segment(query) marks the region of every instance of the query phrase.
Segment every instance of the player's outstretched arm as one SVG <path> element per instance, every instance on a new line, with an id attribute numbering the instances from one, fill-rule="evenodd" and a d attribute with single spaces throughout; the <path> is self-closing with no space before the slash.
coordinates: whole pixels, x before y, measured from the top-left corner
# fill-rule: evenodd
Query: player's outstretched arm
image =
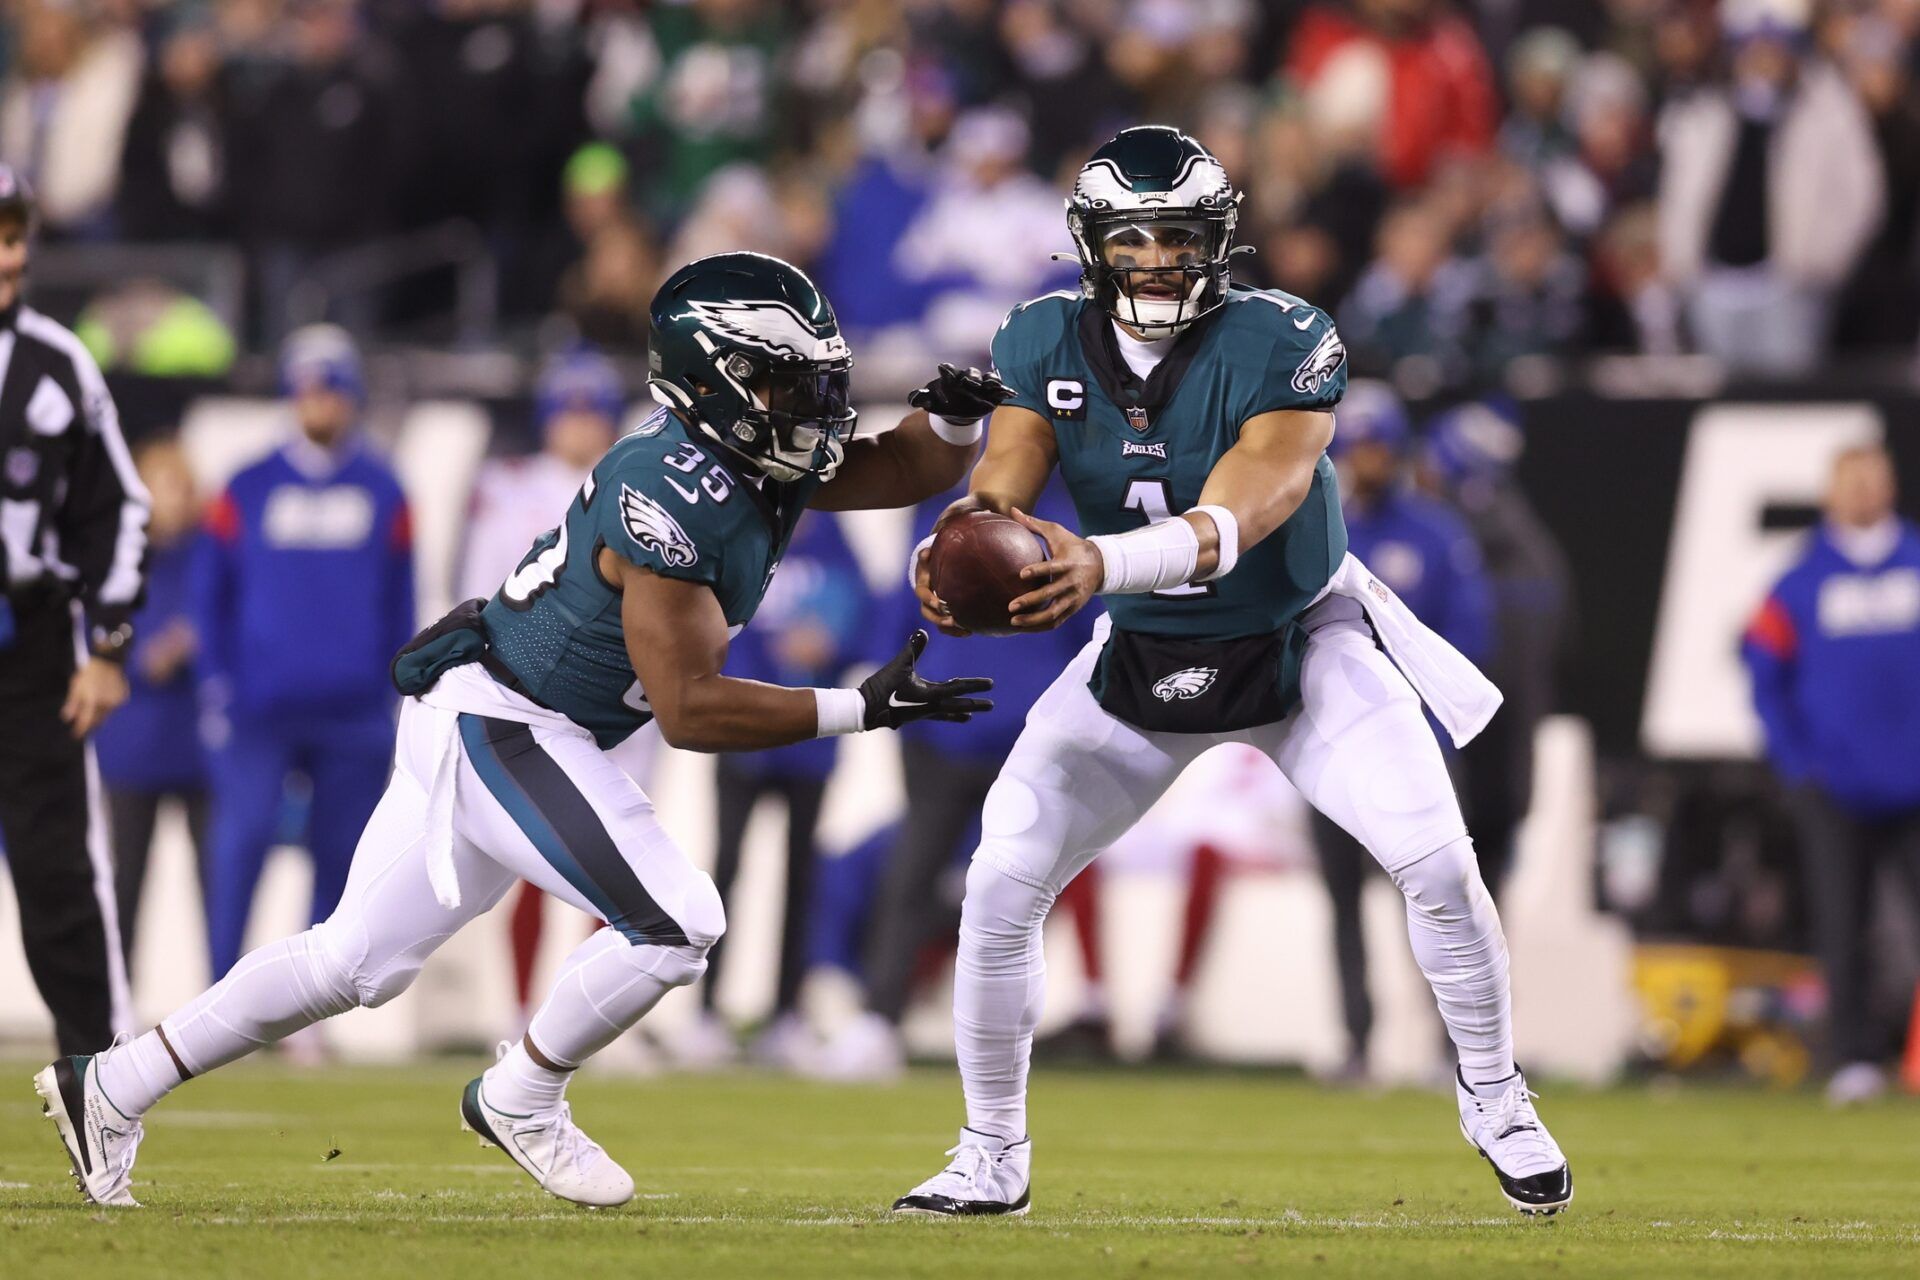
<path id="1" fill-rule="evenodd" d="M 986 451 L 971 473 L 968 493 L 950 505 L 935 524 L 935 531 L 964 512 L 983 510 L 1006 514 L 1017 508 L 1031 511 L 1057 462 L 1058 452 L 1052 424 L 1030 409 L 1004 404 L 992 416 Z M 925 618 L 949 636 L 969 634 L 953 622 L 944 605 L 932 590 L 928 556 L 932 541 L 931 535 L 912 551 L 911 577 Z"/>
<path id="2" fill-rule="evenodd" d="M 907 397 L 914 409 L 891 431 L 851 442 L 834 478 L 822 486 L 810 504 L 826 511 L 911 506 L 957 485 L 978 452 L 982 420 L 1014 392 L 992 374 L 942 363 L 936 377 Z"/>
<path id="3" fill-rule="evenodd" d="M 917 631 L 902 652 L 856 689 L 791 688 L 721 675 L 729 644 L 726 620 L 717 598 L 707 585 L 659 575 L 603 551 L 600 571 L 622 589 L 622 624 L 628 654 L 666 741 L 677 748 L 707 752 L 759 750 L 810 738 L 897 726 L 922 717 L 961 722 L 992 707 L 991 701 L 974 696 L 991 688 L 990 679 L 971 678 L 929 683 L 913 668 L 927 636 Z"/>
<path id="4" fill-rule="evenodd" d="M 1140 593 L 1208 580 L 1228 573 L 1242 550 L 1258 543 L 1292 516 L 1309 494 L 1318 460 L 1332 437 L 1332 416 L 1319 411 L 1277 410 L 1247 420 L 1237 443 L 1214 464 L 1194 509 L 1128 533 L 1082 538 L 1070 530 L 1017 509 L 1011 513 L 1048 544 L 1048 559 L 1020 572 L 1035 587 L 1010 603 L 1015 628 L 1043 630 L 1058 626 L 1098 594 Z"/>

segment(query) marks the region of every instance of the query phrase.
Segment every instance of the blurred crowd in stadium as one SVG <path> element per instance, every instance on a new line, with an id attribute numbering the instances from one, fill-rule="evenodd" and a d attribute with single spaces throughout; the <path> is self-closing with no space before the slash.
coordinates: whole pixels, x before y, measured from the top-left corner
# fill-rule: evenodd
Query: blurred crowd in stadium
<path id="1" fill-rule="evenodd" d="M 1498 390 L 1525 390 L 1530 357 L 1704 354 L 1741 373 L 1786 378 L 1874 352 L 1910 359 L 1920 336 L 1920 0 L 0 0 L 0 154 L 34 183 L 43 250 L 236 248 L 245 264 L 244 300 L 223 314 L 165 269 L 136 272 L 92 292 L 78 328 L 104 366 L 124 373 L 220 375 L 323 317 L 365 346 L 481 344 L 545 362 L 534 390 L 537 453 L 480 472 L 465 533 L 459 593 L 490 594 L 615 434 L 638 381 L 610 363 L 644 354 L 647 306 L 658 281 L 679 262 L 726 248 L 782 255 L 812 271 L 838 309 L 857 356 L 856 389 L 887 394 L 924 378 L 936 360 L 980 361 L 1007 308 L 1048 288 L 1072 287 L 1061 195 L 1071 172 L 1120 125 L 1173 122 L 1195 132 L 1246 192 L 1235 279 L 1287 288 L 1337 317 L 1356 373 L 1460 405 L 1419 432 L 1385 382 L 1359 381 L 1340 414 L 1341 467 L 1356 552 L 1497 679 L 1510 701 L 1460 781 L 1496 892 L 1531 799 L 1533 729 L 1555 707 L 1556 662 L 1571 621 L 1567 565 L 1513 478 L 1523 439 Z M 135 698 L 99 739 L 110 782 L 129 935 L 157 796 L 189 800 L 201 846 L 216 970 L 235 957 L 267 844 L 297 827 L 276 780 L 294 769 L 311 780 L 317 917 L 333 898 L 390 754 L 386 659 L 414 620 L 406 504 L 384 462 L 336 446 L 334 416 L 299 406 L 300 439 L 211 496 L 162 433 L 138 446 L 155 502 L 150 594 L 135 654 Z M 757 799 L 786 802 L 789 889 L 774 1013 L 762 1053 L 797 1062 L 798 976 L 813 962 L 864 973 L 866 1014 L 809 1064 L 830 1075 L 887 1074 L 901 1061 L 897 1029 L 928 941 L 954 923 L 941 889 L 1028 702 L 1083 638 L 952 643 L 941 660 L 996 675 L 1002 710 L 966 730 L 902 734 L 912 812 L 928 817 L 816 862 L 814 832 L 836 748 L 828 741 L 720 764 L 716 879 L 727 893 L 739 866 L 745 819 Z M 740 671 L 796 685 L 886 656 L 914 615 L 910 593 L 874 593 L 835 520 L 805 526 L 759 618 L 736 647 Z M 332 467 L 365 492 L 364 523 L 339 510 L 298 513 L 301 537 L 342 554 L 339 579 L 246 598 L 287 529 L 263 536 L 261 505 L 279 480 Z M 1334 904 L 1350 1074 L 1363 1076 L 1372 1022 L 1358 925 L 1363 860 L 1324 822 L 1312 831 Z M 1797 721 L 1782 669 L 1820 623 L 1771 603 L 1748 642 L 1788 781 L 1822 790 L 1808 744 L 1781 736 Z M 1221 875 L 1250 859 L 1221 832 L 1189 833 L 1190 896 L 1160 1048 L 1180 1051 L 1181 998 L 1203 947 Z M 1830 868 L 1833 848 L 1871 840 L 1920 845 L 1920 778 L 1860 810 L 1809 799 L 1801 806 Z M 489 282 L 485 333 L 445 325 L 448 281 L 411 267 L 457 225 Z M 1832 964 L 1858 970 L 1864 872 L 1828 875 L 1818 909 Z M 1094 988 L 1070 1033 L 1104 1045 L 1090 874 L 1068 898 Z M 327 334 L 329 387 L 354 411 L 368 386 L 343 333 Z M 515 909 L 516 977 L 524 1004 L 540 932 L 539 896 Z M 1872 1025 L 1857 1000 L 1842 1056 L 1873 1062 L 1885 1047 L 1887 1019 Z M 1874 670 L 1920 674 L 1920 604 Z M 1836 528 L 1882 529 L 1892 519 L 1891 479 L 1882 498 L 1829 511 Z M 691 1060 L 729 1057 L 733 1037 L 710 1013 Z M 312 706 L 312 661 L 338 663 L 336 687 Z M 308 620 L 317 614 L 358 629 L 315 647 Z M 1832 572 L 1882 537 L 1833 538 Z M 1228 776 L 1244 815 L 1269 802 Z"/>
<path id="2" fill-rule="evenodd" d="M 510 331 L 537 335 L 548 315 L 616 352 L 642 348 L 644 303 L 667 266 L 724 246 L 762 249 L 816 270 L 865 356 L 980 353 L 1007 305 L 1073 276 L 1047 255 L 1068 248 L 1058 214 L 1062 175 L 1123 122 L 1165 119 L 1193 130 L 1247 189 L 1238 277 L 1286 288 L 1336 311 L 1360 371 L 1390 367 L 1428 387 L 1492 378 L 1517 356 L 1595 351 L 1706 352 L 1765 373 L 1810 369 L 1829 351 L 1911 346 L 1920 327 L 1920 88 L 1914 77 L 1920 9 L 1912 0 L 862 0 L 688 0 L 9 0 L 0 151 L 36 184 L 52 241 L 233 242 L 244 247 L 255 287 L 242 345 L 268 346 L 286 331 L 285 298 L 304 277 L 352 271 L 351 251 L 457 220 L 477 229 L 497 270 L 498 305 Z M 333 318 L 367 333 L 401 329 L 434 299 L 418 289 L 332 294 Z"/>

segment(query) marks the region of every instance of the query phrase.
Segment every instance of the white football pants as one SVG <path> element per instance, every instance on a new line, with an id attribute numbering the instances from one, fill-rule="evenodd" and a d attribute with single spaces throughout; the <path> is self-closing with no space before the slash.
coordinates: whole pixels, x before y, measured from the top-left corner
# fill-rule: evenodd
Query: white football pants
<path id="1" fill-rule="evenodd" d="M 1044 994 L 1042 923 L 1056 896 L 1090 861 L 1139 820 L 1197 755 L 1225 741 L 1249 742 L 1270 756 L 1308 801 L 1365 845 L 1407 897 L 1410 940 L 1470 1079 L 1501 1079 L 1512 1071 L 1506 946 L 1492 901 L 1484 886 L 1442 755 L 1414 690 L 1378 646 L 1356 601 L 1331 595 L 1303 615 L 1309 636 L 1301 674 L 1302 705 L 1282 721 L 1248 730 L 1209 735 L 1146 732 L 1102 710 L 1087 688 L 1106 625 L 1036 703 L 982 810 L 982 840 L 968 873 L 956 972 L 955 1017 L 957 1048 L 971 1128 L 1015 1140 L 1027 1135 L 1025 1099 L 1031 1042 Z"/>
<path id="2" fill-rule="evenodd" d="M 400 716 L 394 774 L 358 845 L 343 898 L 327 921 L 246 955 L 225 979 L 161 1023 L 159 1030 L 188 1073 L 198 1075 L 352 1006 L 378 1006 L 407 988 L 436 947 L 494 904 L 520 878 L 610 923 L 575 950 L 529 1029 L 529 1039 L 549 1060 L 574 1067 L 630 1026 L 671 988 L 693 982 L 706 968 L 705 954 L 725 929 L 722 904 L 709 877 L 690 864 L 660 825 L 648 796 L 583 731 L 548 714 L 537 723 L 466 713 L 408 698 Z M 438 902 L 427 871 L 428 789 L 450 717 L 460 737 L 453 814 L 453 863 L 461 891 L 457 909 Z M 164 1091 L 126 1082 L 133 1115 Z M 148 1066 L 159 1067 L 161 1046 L 135 1042 Z M 461 668 L 442 680 L 487 680 L 478 668 Z M 171 1088 L 164 1071 L 142 1072 Z"/>

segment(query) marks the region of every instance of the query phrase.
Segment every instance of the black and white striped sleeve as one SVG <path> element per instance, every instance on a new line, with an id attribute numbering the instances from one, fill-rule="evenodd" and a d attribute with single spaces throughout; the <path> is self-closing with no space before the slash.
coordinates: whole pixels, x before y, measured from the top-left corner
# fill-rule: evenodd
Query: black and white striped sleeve
<path id="1" fill-rule="evenodd" d="M 136 472 L 107 383 L 89 351 L 70 331 L 38 315 L 21 318 L 24 332 L 32 322 L 32 335 L 58 350 L 70 361 L 81 430 L 76 435 L 65 497 L 54 519 L 63 559 L 77 572 L 76 588 L 92 627 L 110 629 L 130 620 L 144 594 L 150 497 Z"/>

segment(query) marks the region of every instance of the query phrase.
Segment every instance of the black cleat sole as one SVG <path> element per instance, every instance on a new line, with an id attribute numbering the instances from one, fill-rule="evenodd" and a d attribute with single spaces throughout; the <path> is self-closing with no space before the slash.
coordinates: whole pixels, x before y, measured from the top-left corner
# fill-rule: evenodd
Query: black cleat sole
<path id="1" fill-rule="evenodd" d="M 894 1214 L 949 1217 L 994 1216 L 1024 1216 L 1031 1207 L 1030 1187 L 1024 1190 L 1017 1201 L 1011 1202 L 957 1200 L 951 1197 L 936 1195 L 908 1195 L 895 1201 L 891 1210 Z"/>

